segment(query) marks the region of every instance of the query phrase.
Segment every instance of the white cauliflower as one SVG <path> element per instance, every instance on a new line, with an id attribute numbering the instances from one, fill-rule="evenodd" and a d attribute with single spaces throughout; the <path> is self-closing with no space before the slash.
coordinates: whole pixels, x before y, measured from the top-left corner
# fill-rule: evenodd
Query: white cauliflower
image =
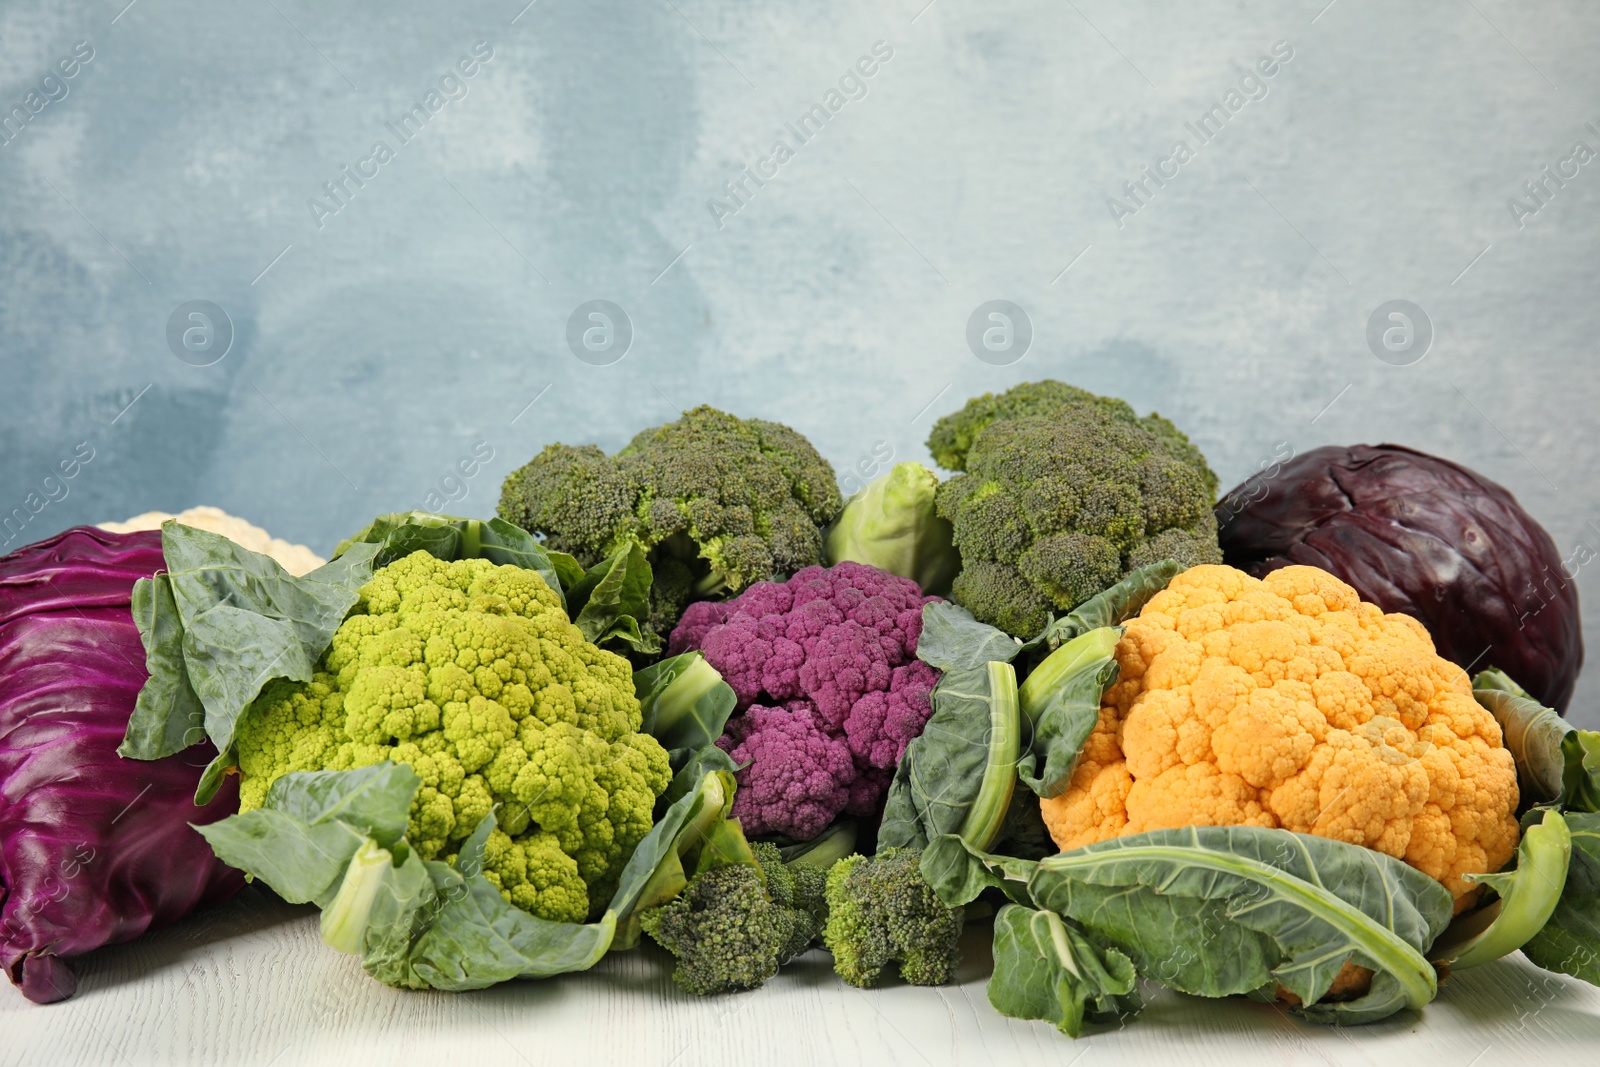
<path id="1" fill-rule="evenodd" d="M 198 505 L 175 515 L 159 511 L 151 511 L 133 517 L 123 522 L 103 522 L 98 527 L 109 531 L 122 533 L 158 529 L 165 520 L 174 519 L 186 525 L 224 536 L 245 548 L 271 557 L 292 575 L 302 575 L 327 562 L 307 547 L 273 537 L 265 530 L 241 518 L 229 514 L 216 507 Z"/>

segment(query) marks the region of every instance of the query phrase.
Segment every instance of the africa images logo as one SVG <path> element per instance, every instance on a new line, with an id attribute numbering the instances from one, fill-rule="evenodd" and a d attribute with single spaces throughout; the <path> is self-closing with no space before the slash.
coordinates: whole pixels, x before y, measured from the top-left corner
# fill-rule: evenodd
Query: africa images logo
<path id="1" fill-rule="evenodd" d="M 820 99 L 793 121 L 785 123 L 785 129 L 795 142 L 793 147 L 781 136 L 777 137 L 766 155 L 744 168 L 738 176 L 724 183 L 723 192 L 727 199 L 709 198 L 705 205 L 720 229 L 728 218 L 738 213 L 768 181 L 777 177 L 781 167 L 795 157 L 799 148 L 817 137 L 829 121 L 841 112 L 849 101 L 860 101 L 869 94 L 868 82 L 894 55 L 894 48 L 886 40 L 878 40 L 871 45 L 870 55 L 863 55 L 840 76 L 835 87 L 830 87 Z"/>
<path id="2" fill-rule="evenodd" d="M 1248 103 L 1265 99 L 1269 93 L 1269 83 L 1296 54 L 1288 41 L 1278 41 L 1271 47 L 1270 55 L 1261 55 L 1253 65 L 1253 71 L 1240 77 L 1236 87 L 1230 89 L 1195 120 L 1183 124 L 1196 143 L 1191 145 L 1188 136 L 1175 141 L 1169 154 L 1142 168 L 1139 176 L 1122 184 L 1124 198 L 1108 197 L 1106 203 L 1112 219 L 1121 230 L 1125 225 L 1125 219 L 1139 213 L 1165 184 L 1179 176 L 1182 168 L 1194 159 L 1201 148 L 1217 138 L 1231 119 L 1243 111 Z"/>

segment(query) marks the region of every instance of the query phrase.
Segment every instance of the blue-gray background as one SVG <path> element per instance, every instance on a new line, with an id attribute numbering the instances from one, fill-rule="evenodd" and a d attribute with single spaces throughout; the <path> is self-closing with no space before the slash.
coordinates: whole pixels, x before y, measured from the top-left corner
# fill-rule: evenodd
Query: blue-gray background
<path id="1" fill-rule="evenodd" d="M 935 0 L 758 4 L 721 0 L 317 4 L 306 0 L 7 0 L 0 9 L 0 112 L 57 94 L 0 151 L 0 514 L 47 498 L 18 544 L 74 523 L 212 503 L 322 551 L 377 512 L 422 504 L 437 488 L 459 513 L 492 513 L 501 477 L 549 441 L 595 441 L 608 448 L 700 401 L 797 426 L 843 471 L 887 440 L 898 458 L 921 458 L 930 421 L 975 393 L 1051 375 L 1161 411 L 1192 435 L 1230 486 L 1286 446 L 1395 441 L 1450 456 L 1508 485 L 1568 552 L 1600 546 L 1594 434 L 1600 162 L 1588 165 L 1520 220 L 1507 202 L 1583 143 L 1600 150 L 1600 8 L 1580 0 L 1519 6 L 1506 0 L 1151 3 Z M 1106 201 L 1158 160 L 1280 40 L 1293 56 L 1194 158 L 1119 226 Z M 722 187 L 756 162 L 877 43 L 893 57 L 741 207 Z M 636 335 L 624 359 L 605 368 L 580 363 L 565 343 L 572 309 L 597 297 L 624 307 Z M 988 299 L 1015 301 L 1033 322 L 1032 349 L 1010 367 L 980 363 L 965 342 L 968 315 Z M 1365 338 L 1368 315 L 1397 297 L 1421 305 L 1437 333 L 1425 358 L 1402 368 L 1376 359 Z M 168 350 L 167 319 L 192 299 L 220 304 L 236 333 L 224 359 L 196 368 Z M 406 145 L 387 129 L 482 42 L 493 55 Z M 396 153 L 342 208 L 317 219 L 308 202 L 382 140 Z M 1591 634 L 1600 633 L 1600 561 L 1578 573 Z M 43 478 L 82 441 L 95 455 L 64 488 Z M 1590 671 L 1572 718 L 1600 725 L 1600 670 Z M 94 54 L 64 86 L 40 83 L 80 41 Z M 495 457 L 465 483 L 446 480 L 476 445 Z"/>

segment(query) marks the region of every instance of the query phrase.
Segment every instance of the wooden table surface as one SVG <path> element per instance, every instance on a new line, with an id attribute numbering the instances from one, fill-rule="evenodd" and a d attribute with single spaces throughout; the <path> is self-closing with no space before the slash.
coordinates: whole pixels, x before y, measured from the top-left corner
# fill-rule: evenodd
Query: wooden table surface
<path id="1" fill-rule="evenodd" d="M 400 992 L 367 978 L 355 960 L 321 944 L 314 908 L 289 906 L 252 888 L 233 901 L 155 934 L 80 961 L 78 995 L 56 1006 L 31 1005 L 13 990 L 0 991 L 0 1064 L 235 1065 L 358 1064 L 627 1064 L 631 1067 L 697 1067 L 702 1064 L 828 1063 L 918 1067 L 995 1062 L 1091 1067 L 1101 1064 L 1421 1064 L 1484 1067 L 1567 1056 L 1573 1064 L 1600 1061 L 1600 989 L 1536 969 L 1519 955 L 1451 979 L 1427 1009 L 1367 1027 L 1324 1029 L 1249 1000 L 1208 1001 L 1146 986 L 1146 1008 L 1123 1026 L 1101 1028 L 1074 1042 L 1046 1024 L 1004 1019 L 986 1001 L 989 925 L 969 926 L 959 985 L 855 990 L 835 979 L 827 954 L 815 949 L 754 993 L 701 999 L 682 994 L 668 981 L 669 959 L 653 947 L 612 956 L 591 972 L 465 994 Z"/>

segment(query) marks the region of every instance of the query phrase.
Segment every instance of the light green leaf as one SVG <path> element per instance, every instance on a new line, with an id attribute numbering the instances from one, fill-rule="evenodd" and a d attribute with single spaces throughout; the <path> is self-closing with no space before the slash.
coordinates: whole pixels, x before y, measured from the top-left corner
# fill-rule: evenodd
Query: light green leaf
<path id="1" fill-rule="evenodd" d="M 1566 882 L 1571 854 L 1571 836 L 1561 813 L 1547 808 L 1538 822 L 1526 828 L 1518 847 L 1515 868 L 1495 874 L 1467 875 L 1468 880 L 1489 885 L 1500 897 L 1491 907 L 1493 922 L 1464 939 L 1451 939 L 1462 921 L 1453 922 L 1439 943 L 1452 942 L 1445 952 L 1436 943 L 1429 957 L 1458 971 L 1487 963 L 1516 951 L 1544 927 L 1560 901 Z M 1473 912 L 1461 917 L 1468 922 L 1479 917 Z"/>
<path id="2" fill-rule="evenodd" d="M 736 694 L 699 651 L 668 658 L 634 673 L 634 686 L 643 711 L 641 731 L 655 737 L 667 751 L 674 771 L 681 770 L 695 752 L 715 744 L 737 704 Z"/>
<path id="3" fill-rule="evenodd" d="M 935 495 L 939 484 L 937 475 L 917 462 L 896 463 L 891 469 L 853 494 L 824 533 L 824 550 L 827 564 L 851 561 L 870 565 L 917 582 L 924 594 L 945 595 L 960 568 L 960 557 L 953 545 L 951 523 L 935 513 Z"/>
<path id="4" fill-rule="evenodd" d="M 667 810 L 630 856 L 605 914 L 592 924 L 547 921 L 512 906 L 481 873 L 485 844 L 496 823 L 491 812 L 463 845 L 456 864 L 420 860 L 403 838 L 394 842 L 386 860 L 377 838 L 403 826 L 419 780 L 409 767 L 387 763 L 354 771 L 289 774 L 275 781 L 262 808 L 199 828 L 223 860 L 262 880 L 292 902 L 314 901 L 325 910 L 325 932 L 337 948 L 360 948 L 366 971 L 383 982 L 403 988 L 477 989 L 516 977 L 537 978 L 593 966 L 626 930 L 637 940 L 637 912 L 677 892 L 685 882 L 685 865 L 697 862 L 709 833 L 728 816 L 735 785 L 731 774 L 712 771 Z M 349 864 L 359 852 L 366 859 L 352 875 Z"/>
<path id="5" fill-rule="evenodd" d="M 973 848 L 953 833 L 934 837 L 923 851 L 919 865 L 924 878 L 942 902 L 949 907 L 959 907 L 976 899 L 986 889 L 998 889 L 1017 904 L 1033 905 L 1028 885 L 1037 867 L 1037 861 L 991 854 Z"/>
<path id="6" fill-rule="evenodd" d="M 1027 737 L 1017 770 L 1021 780 L 1040 797 L 1053 797 L 1067 789 L 1082 746 L 1099 721 L 1102 694 L 1115 682 L 1119 668 L 1114 654 L 1122 629 L 1107 625 L 1084 633 L 1061 645 L 1030 672 L 1018 692 Z"/>
<path id="7" fill-rule="evenodd" d="M 1084 1021 L 1107 1021 L 1136 1012 L 1140 1006 L 1135 968 L 1127 956 L 1115 948 L 1097 949 L 1077 926 L 1054 913 L 1006 903 L 997 914 L 994 926 L 994 969 L 986 989 L 991 1003 L 1000 1013 L 1014 1018 L 1047 1020 L 1072 1038 L 1082 1035 Z"/>
<path id="8" fill-rule="evenodd" d="M 422 780 L 409 765 L 385 762 L 349 771 L 301 772 L 280 776 L 269 788 L 263 805 L 309 825 L 340 821 L 375 839 L 379 847 L 389 849 L 406 833 L 410 805 Z"/>
<path id="9" fill-rule="evenodd" d="M 1015 658 L 1023 647 L 1021 643 L 1000 629 L 978 621 L 967 609 L 948 601 L 925 603 L 922 613 L 923 622 L 917 648 L 918 657 L 937 669 L 944 671 L 978 668 L 993 660 L 1009 662 Z"/>
<path id="10" fill-rule="evenodd" d="M 892 847 L 925 847 L 935 836 L 957 833 L 979 850 L 990 848 L 1001 831 L 1017 780 L 1016 769 L 1022 738 L 1015 672 L 1009 663 L 995 660 L 977 668 L 947 671 L 932 692 L 932 713 L 921 735 L 908 745 L 891 783 L 878 838 L 879 851 Z"/>
<path id="11" fill-rule="evenodd" d="M 312 826 L 270 808 L 260 808 L 206 825 L 195 826 L 222 861 L 260 880 L 290 903 L 325 902 L 331 899 L 341 881 L 346 865 L 368 836 L 339 821 Z"/>

